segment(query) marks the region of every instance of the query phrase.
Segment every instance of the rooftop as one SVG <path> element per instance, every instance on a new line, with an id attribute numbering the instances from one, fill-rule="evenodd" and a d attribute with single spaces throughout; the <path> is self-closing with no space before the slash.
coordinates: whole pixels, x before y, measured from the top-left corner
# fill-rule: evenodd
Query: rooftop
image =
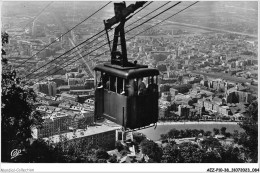
<path id="1" fill-rule="evenodd" d="M 102 133 L 112 131 L 119 129 L 121 128 L 119 127 L 111 127 L 106 125 L 102 125 L 100 126 L 91 126 L 86 129 L 88 130 L 79 129 L 74 133 L 75 132 L 71 132 L 60 134 L 63 136 L 68 138 L 68 140 L 74 139 L 76 138 L 80 138 L 93 135 Z M 53 135 L 48 138 L 44 138 L 42 139 L 48 140 L 52 140 L 54 144 L 60 142 L 60 135 Z"/>

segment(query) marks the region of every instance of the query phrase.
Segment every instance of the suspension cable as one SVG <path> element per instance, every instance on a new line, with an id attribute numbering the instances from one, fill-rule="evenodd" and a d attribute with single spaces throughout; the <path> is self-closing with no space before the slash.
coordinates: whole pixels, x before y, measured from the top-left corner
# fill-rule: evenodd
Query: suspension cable
<path id="1" fill-rule="evenodd" d="M 37 69 L 25 76 L 26 77 L 30 76 L 30 75 L 44 67 L 56 60 L 62 56 L 66 54 L 72 50 L 82 45 L 89 40 L 98 35 L 102 33 L 105 30 L 100 31 L 99 33 L 84 41 L 78 45 L 67 51 L 61 55 L 50 61 L 44 65 Z M 133 14 L 134 15 L 135 15 L 146 7 L 152 3 L 153 2 L 150 2 L 142 8 L 140 10 Z M 94 40 L 93 40 L 89 43 L 87 44 L 89 44 L 96 40 L 106 34 L 104 33 Z M 75 51 L 70 54 L 70 55 L 78 51 L 79 50 L 75 50 Z M 100 42 L 95 45 L 93 46 L 95 46 L 100 43 L 104 41 L 103 39 L 101 42 Z M 113 29 L 115 28 L 111 28 L 110 31 Z M 93 47 L 92 45 L 91 49 Z M 84 49 L 83 53 L 85 51 Z M 80 53 L 82 53 L 81 51 Z"/>
<path id="2" fill-rule="evenodd" d="M 29 24 L 42 14 L 42 12 L 50 6 L 53 2 L 53 1 L 49 3 L 33 18 L 34 19 L 29 22 L 23 27 L 21 28 L 26 28 Z"/>
<path id="3" fill-rule="evenodd" d="M 107 6 L 107 5 L 111 3 L 113 1 L 111 1 L 109 2 L 102 7 L 98 10 L 82 21 L 70 29 L 59 37 L 57 38 L 59 39 L 61 38 L 68 33 L 84 22 L 97 13 Z M 42 49 L 35 54 L 33 55 L 29 58 L 20 64 L 17 68 L 18 68 L 29 60 L 31 59 L 36 55 L 37 55 L 51 45 L 56 42 L 57 39 L 56 39 Z"/>
<path id="4" fill-rule="evenodd" d="M 127 41 L 128 41 L 144 32 L 156 26 L 169 19 L 173 17 L 178 14 L 194 5 L 200 1 L 197 1 L 188 6 L 176 13 L 170 16 L 154 25 L 148 28 L 141 32 L 140 32 L 137 34 L 126 40 Z M 106 51 L 94 57 L 96 58 L 100 56 L 109 51 L 109 50 Z M 69 65 L 70 65 L 78 60 L 77 58 L 76 60 L 70 63 L 63 67 L 63 68 Z M 51 75 L 56 73 L 57 72 L 61 70 L 60 68 L 59 70 L 58 70 L 51 74 Z M 42 77 L 43 79 L 41 80 L 40 81 L 44 80 L 44 78 L 48 77 L 49 76 L 44 76 L 46 77 Z M 86 56 L 85 54 L 84 56 Z M 89 61 L 91 61 L 90 59 Z"/>
<path id="5" fill-rule="evenodd" d="M 197 3 L 199 1 L 196 1 L 196 2 L 190 5 L 176 13 L 163 20 L 152 26 L 148 28 L 141 32 L 140 32 L 132 37 L 126 40 L 127 41 L 128 41 L 144 32 L 158 25 L 172 17 L 189 8 Z M 63 68 L 69 65 L 70 65 L 78 60 L 79 60 L 79 58 L 75 60 L 68 64 L 63 67 Z M 104 53 L 110 51 L 108 50 L 94 57 L 96 58 L 104 54 Z M 60 68 L 59 70 L 58 70 L 51 74 L 51 75 L 56 73 L 57 72 L 61 70 Z M 83 56 L 85 56 L 93 52 L 92 50 L 91 52 L 85 55 Z M 161 14 L 163 13 L 159 13 L 158 15 L 155 16 L 158 16 L 160 14 Z M 94 51 L 100 48 L 100 47 L 94 50 Z M 133 30 L 133 28 L 131 29 L 128 31 Z M 148 19 L 148 21 L 150 20 L 152 19 Z M 102 47 L 105 45 L 100 46 Z M 173 5 L 176 6 L 176 4 Z M 144 23 L 146 23 L 145 21 Z M 136 28 L 135 26 L 134 28 Z"/>

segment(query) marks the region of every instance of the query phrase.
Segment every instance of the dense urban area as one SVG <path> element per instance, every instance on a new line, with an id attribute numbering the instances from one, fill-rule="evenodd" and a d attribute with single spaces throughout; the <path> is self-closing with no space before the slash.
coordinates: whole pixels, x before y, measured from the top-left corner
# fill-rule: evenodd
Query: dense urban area
<path id="1" fill-rule="evenodd" d="M 112 163 L 209 163 L 213 162 L 224 163 L 231 163 L 258 162 L 257 152 L 258 120 L 258 49 L 257 26 L 225 21 L 219 19 L 205 26 L 197 20 L 190 24 L 185 18 L 174 21 L 168 20 L 159 25 L 136 36 L 134 35 L 159 22 L 156 18 L 127 33 L 131 23 L 150 11 L 144 12 L 126 23 L 126 40 L 128 61 L 135 62 L 157 69 L 161 72 L 158 79 L 159 95 L 159 117 L 158 126 L 169 123 L 173 124 L 166 134 L 161 134 L 159 140 L 153 141 L 141 132 L 124 133 L 119 125 L 105 119 L 95 120 L 94 116 L 95 108 L 95 82 L 93 69 L 96 65 L 110 62 L 110 54 L 106 34 L 92 42 L 91 37 L 103 29 L 102 20 L 107 18 L 100 16 L 94 16 L 71 31 L 68 30 L 87 17 L 84 13 L 77 13 L 73 10 L 66 10 L 66 4 L 60 8 L 52 4 L 52 10 L 47 9 L 39 16 L 10 12 L 2 14 L 3 21 L 2 28 L 2 95 L 2 139 L 1 146 L 7 151 L 2 153 L 2 162 L 65 163 L 63 162 Z M 238 124 L 242 130 L 227 131 L 227 127 L 223 126 L 219 129 L 212 126 L 212 130 L 204 130 L 200 128 L 180 130 L 174 128 L 174 123 L 186 123 L 197 124 L 209 123 Z M 22 150 L 22 154 L 10 159 L 10 152 L 18 145 Z M 85 42 L 76 49 L 70 50 L 81 42 Z M 34 10 L 36 15 L 42 7 Z M 21 101 L 17 101 L 15 97 L 21 97 Z M 186 22 L 185 26 L 177 22 Z M 96 10 L 102 6 L 101 1 Z M 31 114 L 27 119 L 22 117 Z M 23 110 L 24 104 L 28 110 Z M 24 138 L 30 136 L 30 141 Z M 33 132 L 28 135 L 28 130 Z M 34 121 L 32 114 L 36 117 Z M 81 10 L 77 5 L 77 10 Z M 31 125 L 26 127 L 26 123 Z"/>

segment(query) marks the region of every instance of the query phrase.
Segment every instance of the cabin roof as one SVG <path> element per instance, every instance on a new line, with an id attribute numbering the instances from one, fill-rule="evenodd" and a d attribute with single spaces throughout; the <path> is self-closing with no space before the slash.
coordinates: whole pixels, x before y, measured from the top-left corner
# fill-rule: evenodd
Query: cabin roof
<path id="1" fill-rule="evenodd" d="M 159 71 L 156 69 L 148 68 L 145 66 L 141 67 L 141 66 L 134 68 L 121 68 L 119 69 L 111 67 L 101 64 L 102 65 L 97 65 L 94 69 L 95 71 L 99 71 L 107 73 L 111 75 L 127 79 L 142 77 L 154 76 L 159 75 Z"/>

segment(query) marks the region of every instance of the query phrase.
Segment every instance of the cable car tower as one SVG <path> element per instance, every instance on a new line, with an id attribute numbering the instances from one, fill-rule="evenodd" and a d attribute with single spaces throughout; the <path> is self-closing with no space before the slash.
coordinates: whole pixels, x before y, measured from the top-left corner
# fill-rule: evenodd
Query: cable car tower
<path id="1" fill-rule="evenodd" d="M 109 19 L 104 21 L 105 28 L 107 35 L 108 42 L 111 54 L 111 62 L 99 65 L 94 68 L 95 74 L 95 120 L 99 119 L 103 117 L 113 122 L 122 126 L 124 130 L 132 131 L 153 126 L 158 122 L 158 99 L 159 95 L 158 90 L 158 79 L 159 71 L 156 69 L 152 69 L 145 65 L 137 64 L 137 61 L 133 62 L 129 62 L 127 58 L 127 53 L 125 35 L 124 26 L 127 21 L 131 18 L 130 14 L 145 4 L 145 1 L 141 1 L 130 5 L 127 8 L 125 3 L 114 3 L 114 8 L 115 16 Z M 116 24 L 119 24 L 115 27 L 114 36 L 112 47 L 111 48 L 108 30 Z M 121 50 L 117 50 L 119 46 L 121 46 Z"/>

